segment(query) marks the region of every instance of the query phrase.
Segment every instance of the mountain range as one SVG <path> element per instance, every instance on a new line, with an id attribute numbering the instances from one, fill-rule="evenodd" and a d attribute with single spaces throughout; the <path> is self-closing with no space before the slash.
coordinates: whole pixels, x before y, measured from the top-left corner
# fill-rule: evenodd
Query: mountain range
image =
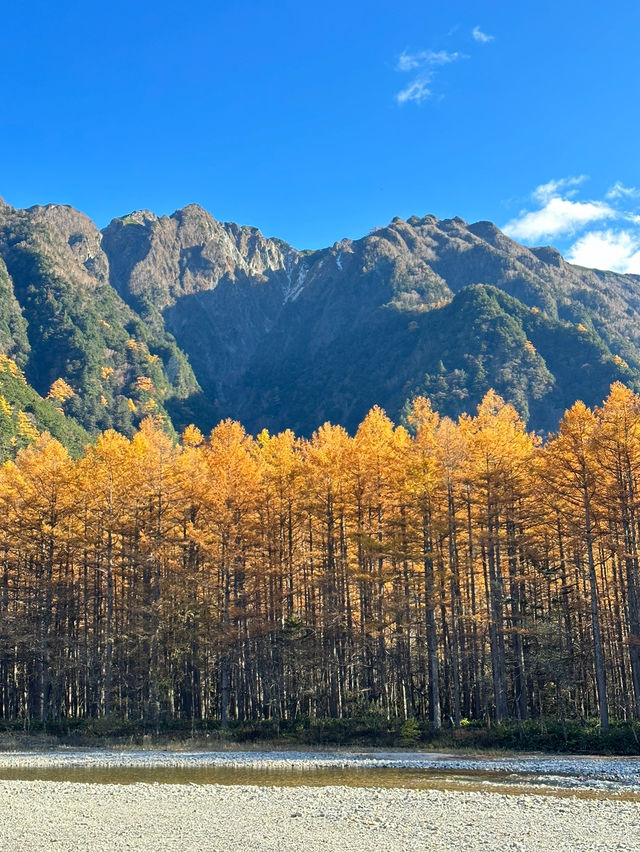
<path id="1" fill-rule="evenodd" d="M 375 403 L 397 420 L 414 394 L 428 395 L 442 415 L 472 412 L 490 386 L 515 406 L 532 428 L 544 433 L 555 428 L 565 409 L 580 397 L 589 405 L 601 402 L 613 380 L 640 388 L 640 278 L 569 265 L 553 247 L 527 248 L 508 238 L 491 222 L 468 224 L 460 219 L 398 218 L 358 240 L 344 239 L 325 249 L 303 252 L 254 228 L 219 222 L 195 203 L 164 217 L 142 209 L 114 220 L 101 232 L 86 215 L 68 206 L 54 204 L 19 210 L 0 202 L 0 350 L 19 370 L 0 369 L 0 393 L 9 413 L 0 411 L 0 438 L 20 446 L 17 412 L 24 412 L 36 429 L 47 429 L 73 447 L 98 430 L 115 428 L 129 435 L 144 415 L 162 416 L 170 432 L 193 422 L 205 431 L 225 416 L 240 420 L 249 431 L 291 429 L 306 436 L 327 419 L 353 430 Z"/>

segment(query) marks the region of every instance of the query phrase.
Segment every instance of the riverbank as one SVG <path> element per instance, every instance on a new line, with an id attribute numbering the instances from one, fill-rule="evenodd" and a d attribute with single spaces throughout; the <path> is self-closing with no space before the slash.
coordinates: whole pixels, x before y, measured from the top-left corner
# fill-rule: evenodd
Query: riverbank
<path id="1" fill-rule="evenodd" d="M 483 756 L 411 751 L 360 751 L 340 749 L 323 751 L 271 750 L 182 751 L 171 750 L 58 749 L 47 751 L 0 752 L 0 779 L 31 778 L 38 780 L 51 778 L 84 780 L 100 770 L 101 781 L 109 781 L 109 771 L 118 772 L 121 780 L 130 770 L 130 779 L 137 780 L 133 770 L 143 770 L 146 778 L 154 779 L 153 772 L 167 774 L 168 770 L 181 770 L 175 777 L 200 783 L 219 783 L 224 776 L 226 784 L 242 783 L 244 776 L 238 773 L 252 772 L 258 783 L 273 787 L 275 773 L 289 774 L 293 786 L 302 784 L 316 772 L 341 770 L 351 774 L 355 786 L 363 779 L 362 786 L 376 786 L 376 772 L 381 779 L 387 771 L 394 771 L 400 780 L 393 783 L 401 787 L 405 776 L 410 786 L 415 786 L 413 779 L 422 779 L 427 787 L 430 779 L 454 777 L 460 780 L 527 786 L 533 788 L 543 786 L 560 790 L 599 791 L 640 795 L 640 759 L 590 756 L 555 756 L 541 755 Z"/>
<path id="2" fill-rule="evenodd" d="M 0 781 L 0 849 L 52 850 L 159 851 L 180 848 L 226 852 L 230 850 L 306 852 L 362 852 L 373 849 L 382 852 L 429 850 L 516 850 L 520 852 L 598 850 L 634 852 L 640 847 L 640 807 L 633 802 L 536 796 L 507 796 L 495 793 L 336 787 L 282 787 L 137 784 L 127 786 L 64 783 Z"/>

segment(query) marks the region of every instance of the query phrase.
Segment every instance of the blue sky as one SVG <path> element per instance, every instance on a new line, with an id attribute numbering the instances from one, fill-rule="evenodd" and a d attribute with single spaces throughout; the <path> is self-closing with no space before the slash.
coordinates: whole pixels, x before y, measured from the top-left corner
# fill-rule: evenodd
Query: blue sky
<path id="1" fill-rule="evenodd" d="M 38 2 L 23 0 L 0 11 L 0 194 L 15 207 L 53 201 L 75 205 L 103 226 L 113 217 L 144 206 L 162 214 L 196 201 L 220 219 L 254 225 L 301 248 L 323 246 L 345 237 L 359 237 L 396 216 L 427 215 L 492 220 L 522 242 L 555 245 L 577 262 L 640 273 L 640 121 L 639 4 L 632 0 L 593 4 L 581 2 L 377 2 L 188 2 Z"/>

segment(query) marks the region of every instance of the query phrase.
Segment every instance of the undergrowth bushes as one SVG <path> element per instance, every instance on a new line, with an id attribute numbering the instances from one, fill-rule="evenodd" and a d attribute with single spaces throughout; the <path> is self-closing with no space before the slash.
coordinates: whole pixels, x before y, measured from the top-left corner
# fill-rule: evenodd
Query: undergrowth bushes
<path id="1" fill-rule="evenodd" d="M 531 751 L 584 754 L 640 755 L 640 723 L 613 722 L 608 733 L 602 733 L 596 720 L 581 722 L 548 720 L 491 724 L 464 720 L 459 728 L 445 727 L 436 732 L 428 723 L 415 719 L 389 719 L 382 714 L 371 712 L 346 718 L 311 718 L 303 715 L 290 720 L 231 721 L 227 729 L 222 729 L 218 720 L 173 720 L 155 726 L 122 719 L 114 715 L 87 720 L 50 721 L 46 722 L 0 721 L 0 743 L 27 737 L 40 738 L 71 745 L 154 745 L 203 742 L 208 746 L 261 744 L 274 747 L 303 746 L 398 748 L 481 751 L 486 750 Z"/>

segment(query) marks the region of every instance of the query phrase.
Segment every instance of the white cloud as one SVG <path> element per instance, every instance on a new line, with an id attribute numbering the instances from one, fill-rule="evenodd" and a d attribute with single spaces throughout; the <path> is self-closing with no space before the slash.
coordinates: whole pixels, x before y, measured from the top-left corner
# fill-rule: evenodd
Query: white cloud
<path id="1" fill-rule="evenodd" d="M 482 31 L 479 26 L 475 26 L 472 31 L 472 36 L 475 41 L 481 43 L 485 44 L 493 41 L 495 37 L 492 35 L 487 34 Z"/>
<path id="2" fill-rule="evenodd" d="M 445 65 L 466 57 L 462 54 L 458 52 L 450 52 L 443 50 L 439 51 L 428 51 L 423 54 L 425 64 L 431 66 L 438 66 Z"/>
<path id="3" fill-rule="evenodd" d="M 542 203 L 546 203 L 549 199 L 563 195 L 567 197 L 571 197 L 577 193 L 577 187 L 589 178 L 585 175 L 580 175 L 549 181 L 548 183 L 539 185 L 532 193 L 533 198 Z"/>
<path id="4" fill-rule="evenodd" d="M 502 228 L 511 237 L 528 244 L 537 244 L 549 240 L 564 252 L 568 261 L 581 266 L 640 275 L 640 189 L 616 181 L 601 199 L 580 199 L 576 197 L 587 177 L 582 175 L 552 180 L 538 186 L 531 195 L 537 209 L 523 210 Z"/>
<path id="5" fill-rule="evenodd" d="M 633 187 L 626 187 L 618 180 L 607 192 L 605 197 L 612 200 L 625 197 L 628 198 L 636 198 L 640 197 L 640 189 Z"/>
<path id="6" fill-rule="evenodd" d="M 419 74 L 402 90 L 395 95 L 396 99 L 399 104 L 410 102 L 420 103 L 431 97 L 432 93 L 430 86 L 435 73 L 434 69 L 468 57 L 458 52 L 451 52 L 444 50 L 437 51 L 429 50 L 410 53 L 405 50 L 398 58 L 395 70 L 403 72 L 415 71 L 421 69 Z"/>
<path id="7" fill-rule="evenodd" d="M 582 266 L 625 273 L 640 274 L 640 234 L 625 230 L 609 230 L 592 231 L 579 238 L 567 254 L 567 261 Z"/>
<path id="8" fill-rule="evenodd" d="M 420 103 L 425 100 L 431 97 L 432 92 L 429 86 L 430 80 L 426 77 L 422 78 L 418 78 L 413 81 L 404 89 L 397 93 L 396 100 L 401 104 L 412 102 Z"/>
<path id="9" fill-rule="evenodd" d="M 419 54 L 410 54 L 405 51 L 398 57 L 398 59 L 396 66 L 396 70 L 401 71 L 410 71 L 420 66 Z"/>
<path id="10" fill-rule="evenodd" d="M 463 55 L 457 52 L 443 51 L 422 51 L 412 54 L 405 51 L 399 56 L 396 67 L 397 71 L 410 71 L 420 67 L 432 67 L 445 65 L 463 58 Z"/>
<path id="11" fill-rule="evenodd" d="M 605 203 L 600 201 L 580 202 L 554 196 L 549 198 L 541 209 L 528 212 L 523 211 L 520 216 L 507 223 L 503 229 L 506 234 L 515 239 L 532 242 L 575 233 L 586 225 L 618 216 L 615 210 Z"/>

